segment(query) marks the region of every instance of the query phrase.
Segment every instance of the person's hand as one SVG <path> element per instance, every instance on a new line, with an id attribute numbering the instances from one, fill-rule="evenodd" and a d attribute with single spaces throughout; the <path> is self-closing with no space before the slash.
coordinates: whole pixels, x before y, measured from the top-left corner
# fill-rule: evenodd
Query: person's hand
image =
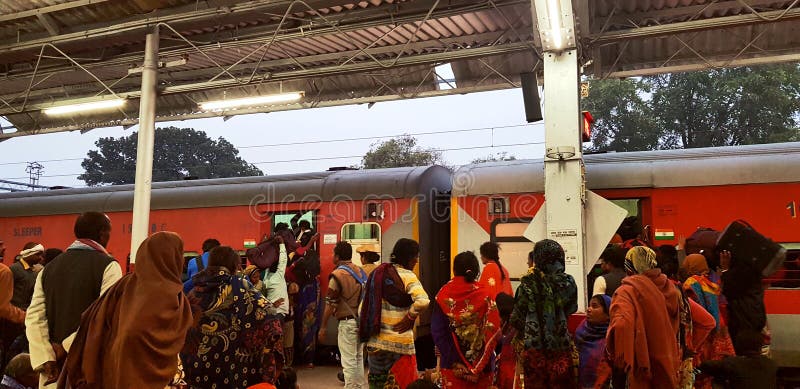
<path id="1" fill-rule="evenodd" d="M 402 320 L 393 326 L 394 331 L 399 333 L 403 333 L 409 330 L 414 327 L 413 326 L 415 321 L 415 318 L 411 318 L 409 315 L 405 315 Z"/>
<path id="2" fill-rule="evenodd" d="M 51 343 L 51 346 L 55 354 L 57 362 L 58 361 L 62 361 L 66 358 L 67 354 L 66 350 L 63 347 L 60 343 Z"/>
<path id="3" fill-rule="evenodd" d="M 282 305 L 285 300 L 284 298 L 280 298 L 271 304 L 275 308 L 280 307 L 278 306 Z"/>
<path id="4" fill-rule="evenodd" d="M 41 368 L 40 373 L 46 378 L 45 386 L 57 382 L 60 372 L 58 365 L 55 361 L 47 361 Z"/>
<path id="5" fill-rule="evenodd" d="M 722 251 L 721 251 L 719 255 L 720 261 L 720 269 L 724 271 L 729 269 L 732 255 L 731 255 L 730 251 L 724 250 Z"/>
<path id="6" fill-rule="evenodd" d="M 322 327 L 318 332 L 318 339 L 320 342 L 324 342 L 326 338 L 327 334 L 327 332 L 326 328 Z"/>

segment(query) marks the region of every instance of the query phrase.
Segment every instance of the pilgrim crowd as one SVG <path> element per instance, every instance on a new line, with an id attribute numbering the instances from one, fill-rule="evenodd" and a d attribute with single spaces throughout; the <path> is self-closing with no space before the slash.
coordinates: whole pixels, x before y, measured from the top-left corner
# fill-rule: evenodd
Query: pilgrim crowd
<path id="1" fill-rule="evenodd" d="M 717 384 L 732 388 L 776 388 L 776 365 L 765 353 L 768 334 L 760 274 L 730 252 L 691 252 L 675 246 L 650 247 L 637 230 L 621 229 L 600 256 L 601 274 L 590 274 L 586 313 L 577 317 L 579 294 L 574 278 L 565 272 L 565 252 L 558 242 L 546 239 L 536 242 L 528 257 L 528 270 L 514 291 L 510 274 L 501 261 L 502 247 L 495 242 L 482 243 L 478 252 L 458 252 L 453 261 L 453 277 L 434 294 L 424 289 L 414 270 L 420 259 L 419 243 L 403 237 L 396 242 L 388 259 L 381 260 L 379 247 L 358 245 L 361 267 L 353 262 L 354 248 L 347 242 L 336 243 L 332 260 L 335 267 L 326 281 L 319 278 L 318 236 L 307 222 L 280 223 L 264 241 L 277 255 L 265 266 L 243 266 L 238 252 L 214 239 L 205 240 L 201 256 L 185 261 L 182 237 L 170 232 L 157 232 L 143 241 L 135 256 L 135 270 L 124 276 L 119 263 L 106 252 L 112 225 L 107 215 L 90 211 L 79 216 L 74 225 L 75 241 L 63 252 L 32 242 L 22 247 L 12 266 L 0 265 L 0 366 L 4 373 L 0 388 L 256 388 L 298 388 L 296 368 L 313 368 L 331 321 L 336 319 L 338 352 L 345 388 L 498 388 L 709 388 Z M 7 250 L 0 240 L 0 257 Z"/>

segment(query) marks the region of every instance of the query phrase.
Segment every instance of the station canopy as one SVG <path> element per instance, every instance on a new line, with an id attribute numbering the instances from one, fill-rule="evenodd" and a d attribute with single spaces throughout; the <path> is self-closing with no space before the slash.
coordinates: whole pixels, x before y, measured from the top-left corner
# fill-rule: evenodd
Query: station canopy
<path id="1" fill-rule="evenodd" d="M 17 136 L 115 126 L 130 126 L 137 123 L 145 37 L 148 29 L 157 26 L 160 32 L 157 122 L 351 104 L 371 104 L 400 99 L 475 92 L 519 87 L 521 73 L 541 71 L 541 47 L 530 0 L 280 0 L 258 1 L 207 0 L 3 0 L 0 4 L 0 117 L 0 140 Z M 576 34 L 584 73 L 598 78 L 621 77 L 798 60 L 800 53 L 800 5 L 798 1 L 748 0 L 574 0 Z M 226 109 L 202 109 L 203 102 L 287 93 L 300 92 L 303 98 L 294 102 Z M 48 115 L 43 110 L 62 105 L 124 98 L 125 104 L 114 109 L 67 115 Z M 547 0 L 548 5 L 570 0 Z"/>

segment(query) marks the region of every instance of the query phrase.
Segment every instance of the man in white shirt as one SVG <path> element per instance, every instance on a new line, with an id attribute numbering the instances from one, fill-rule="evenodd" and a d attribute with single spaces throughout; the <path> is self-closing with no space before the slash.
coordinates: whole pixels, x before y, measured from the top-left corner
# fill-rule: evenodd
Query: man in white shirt
<path id="1" fill-rule="evenodd" d="M 105 248 L 110 238 L 111 224 L 110 220 L 105 214 L 98 212 L 86 212 L 77 218 L 74 228 L 76 239 L 65 252 L 53 259 L 37 276 L 32 300 L 25 319 L 26 333 L 30 346 L 31 365 L 40 375 L 40 388 L 48 388 L 55 387 L 55 382 L 78 329 L 82 312 L 123 276 L 119 263 L 107 253 Z"/>

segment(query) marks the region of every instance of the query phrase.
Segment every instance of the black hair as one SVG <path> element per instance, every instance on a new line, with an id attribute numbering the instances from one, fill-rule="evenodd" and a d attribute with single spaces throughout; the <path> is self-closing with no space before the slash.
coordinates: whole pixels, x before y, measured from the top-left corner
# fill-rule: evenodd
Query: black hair
<path id="1" fill-rule="evenodd" d="M 501 274 L 501 280 L 505 280 L 506 275 L 499 261 L 499 246 L 496 242 L 488 241 L 480 245 L 479 251 L 481 256 L 495 262 L 498 267 Z"/>
<path id="2" fill-rule="evenodd" d="M 279 222 L 281 223 L 276 224 L 274 228 L 273 233 L 276 233 L 284 230 L 288 230 L 289 229 L 289 225 L 288 224 L 284 222 Z"/>
<path id="3" fill-rule="evenodd" d="M 344 261 L 350 261 L 352 258 L 352 252 L 353 252 L 351 244 L 345 241 L 339 241 L 334 248 L 334 255 L 338 256 L 338 259 Z"/>
<path id="4" fill-rule="evenodd" d="M 417 380 L 413 382 L 407 386 L 407 389 L 438 389 L 438 387 L 432 382 L 428 380 L 422 379 L 417 379 Z"/>
<path id="5" fill-rule="evenodd" d="M 362 262 L 370 263 L 374 263 L 380 260 L 380 254 L 379 254 L 375 252 L 367 251 L 369 252 L 364 252 L 360 253 L 362 260 Z"/>
<path id="6" fill-rule="evenodd" d="M 218 240 L 213 238 L 210 238 L 205 240 L 202 244 L 202 250 L 204 253 L 209 251 L 216 247 L 220 246 L 221 244 Z"/>
<path id="7" fill-rule="evenodd" d="M 223 267 L 229 270 L 232 274 L 237 272 L 240 268 L 241 260 L 238 254 L 229 246 L 219 246 L 212 249 L 209 254 L 208 266 L 216 266 Z"/>
<path id="8" fill-rule="evenodd" d="M 641 234 L 642 230 L 641 224 L 637 216 L 630 216 L 625 218 L 617 231 L 621 238 L 625 241 L 637 238 Z"/>
<path id="9" fill-rule="evenodd" d="M 657 266 L 669 279 L 677 279 L 679 267 L 678 260 L 678 251 L 673 245 L 662 245 L 657 248 L 656 255 Z"/>
<path id="10" fill-rule="evenodd" d="M 311 227 L 311 223 L 307 220 L 300 220 L 298 224 L 298 227 L 302 229 L 310 229 Z"/>
<path id="11" fill-rule="evenodd" d="M 515 303 L 514 297 L 510 295 L 503 292 L 499 292 L 496 297 L 496 303 L 498 311 L 500 316 L 503 321 L 507 321 L 509 320 L 514 307 Z"/>
<path id="12" fill-rule="evenodd" d="M 621 269 L 624 268 L 625 255 L 626 253 L 624 249 L 616 245 L 608 245 L 601 255 L 601 258 L 603 262 L 611 264 L 613 267 Z"/>
<path id="13" fill-rule="evenodd" d="M 276 385 L 275 385 L 277 389 L 295 389 L 297 384 L 297 375 L 294 369 L 287 367 L 280 374 L 277 379 Z"/>
<path id="14" fill-rule="evenodd" d="M 77 239 L 90 239 L 99 242 L 101 239 L 101 233 L 111 230 L 111 224 L 109 219 L 103 212 L 85 212 L 78 217 L 74 226 L 74 233 Z"/>
<path id="15" fill-rule="evenodd" d="M 394 246 L 390 257 L 392 263 L 398 264 L 406 268 L 408 268 L 411 261 L 419 256 L 420 249 L 418 242 L 412 239 L 404 238 L 400 238 Z"/>
<path id="16" fill-rule="evenodd" d="M 41 265 L 45 265 L 54 259 L 63 252 L 61 249 L 55 248 L 50 248 L 45 250 L 44 256 L 44 260 Z"/>
<path id="17" fill-rule="evenodd" d="M 738 355 L 747 356 L 756 356 L 760 354 L 764 338 L 761 333 L 753 330 L 741 330 L 736 336 L 734 340 L 735 347 Z"/>
<path id="18" fill-rule="evenodd" d="M 469 251 L 458 253 L 454 259 L 453 268 L 454 275 L 464 277 L 466 281 L 471 283 L 477 280 L 480 269 L 478 260 L 474 253 Z"/>

